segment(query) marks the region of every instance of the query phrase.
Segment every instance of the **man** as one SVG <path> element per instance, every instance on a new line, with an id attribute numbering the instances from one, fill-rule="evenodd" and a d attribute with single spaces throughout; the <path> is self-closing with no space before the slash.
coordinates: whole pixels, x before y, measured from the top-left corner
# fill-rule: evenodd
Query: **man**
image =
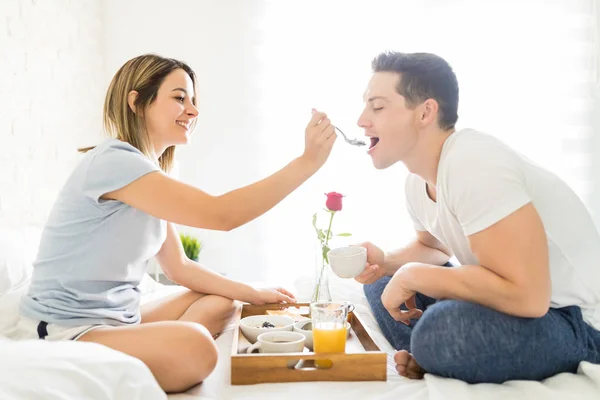
<path id="1" fill-rule="evenodd" d="M 368 251 L 368 266 L 356 280 L 362 283 L 369 302 L 386 337 L 398 351 L 395 355 L 398 373 L 418 380 L 426 372 L 471 382 L 501 382 L 514 379 L 540 380 L 561 372 L 575 372 L 580 361 L 600 362 L 600 237 L 585 206 L 567 184 L 552 173 L 533 163 L 494 137 L 471 129 L 455 131 L 459 92 L 456 76 L 446 61 L 433 54 L 387 52 L 372 60 L 373 74 L 365 93 L 365 108 L 358 122 L 372 142 L 368 152 L 376 169 L 385 169 L 400 160 L 410 172 L 406 182 L 407 208 L 416 228 L 416 239 L 401 249 L 385 253 L 371 243 L 364 243 Z M 452 267 L 447 263 L 454 255 L 462 265 Z"/>

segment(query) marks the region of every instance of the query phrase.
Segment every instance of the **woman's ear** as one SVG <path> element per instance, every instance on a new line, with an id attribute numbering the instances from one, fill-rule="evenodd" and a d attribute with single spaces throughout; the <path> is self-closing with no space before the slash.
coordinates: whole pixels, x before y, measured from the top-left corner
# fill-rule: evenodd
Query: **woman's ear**
<path id="1" fill-rule="evenodd" d="M 131 110 L 135 113 L 136 113 L 136 109 L 135 102 L 137 100 L 138 96 L 138 92 L 134 90 L 133 90 L 129 92 L 128 97 L 128 104 Z"/>

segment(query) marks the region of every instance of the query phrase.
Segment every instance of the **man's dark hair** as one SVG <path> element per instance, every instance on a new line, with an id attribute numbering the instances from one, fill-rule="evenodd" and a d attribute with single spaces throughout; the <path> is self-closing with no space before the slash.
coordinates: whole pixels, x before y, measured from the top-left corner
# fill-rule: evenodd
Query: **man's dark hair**
<path id="1" fill-rule="evenodd" d="M 441 129 L 448 130 L 454 128 L 458 117 L 457 111 L 458 107 L 459 93 L 457 78 L 449 64 L 442 58 L 436 55 L 428 53 L 405 53 L 388 51 L 381 53 L 372 60 L 372 72 L 397 72 L 400 76 L 399 82 L 396 88 L 397 92 L 405 98 L 408 106 L 412 108 L 430 98 L 436 100 L 439 106 L 439 113 L 438 124 Z"/>

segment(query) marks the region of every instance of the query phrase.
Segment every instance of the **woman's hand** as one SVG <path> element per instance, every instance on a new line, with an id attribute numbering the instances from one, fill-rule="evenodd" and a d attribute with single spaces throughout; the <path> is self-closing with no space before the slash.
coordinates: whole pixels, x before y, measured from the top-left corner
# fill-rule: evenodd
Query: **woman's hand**
<path id="1" fill-rule="evenodd" d="M 293 294 L 282 288 L 266 288 L 264 289 L 257 289 L 256 292 L 255 297 L 251 304 L 258 305 L 278 303 L 295 303 L 296 300 Z"/>
<path id="2" fill-rule="evenodd" d="M 334 143 L 337 137 L 333 126 L 325 113 L 317 111 L 313 109 L 311 118 L 305 130 L 305 150 L 302 157 L 315 165 L 319 167 L 323 165 L 329 156 L 331 152 Z"/>

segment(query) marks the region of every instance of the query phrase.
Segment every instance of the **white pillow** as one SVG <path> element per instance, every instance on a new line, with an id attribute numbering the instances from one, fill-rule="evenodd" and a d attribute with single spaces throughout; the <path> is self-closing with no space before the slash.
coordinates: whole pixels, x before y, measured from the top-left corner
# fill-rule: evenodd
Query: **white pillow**
<path id="1" fill-rule="evenodd" d="M 0 229 L 0 336 L 11 336 L 19 318 L 19 305 L 21 298 L 26 292 L 30 282 L 33 262 L 36 256 L 40 238 L 41 230 L 33 227 L 10 228 L 3 225 Z"/>
<path id="2" fill-rule="evenodd" d="M 29 285 L 23 285 L 18 288 L 11 291 L 3 296 L 0 297 L 0 338 L 3 336 L 9 338 L 17 338 L 18 333 L 16 329 L 17 324 L 20 317 L 19 308 L 21 299 L 27 291 Z"/>
<path id="3" fill-rule="evenodd" d="M 0 298 L 4 295 L 28 283 L 31 277 L 32 265 L 37 253 L 40 235 L 39 229 L 33 228 L 14 228 L 0 227 Z"/>
<path id="4" fill-rule="evenodd" d="M 40 340 L 31 340 L 13 341 L 0 338 L 0 399 L 43 399 L 47 400 L 70 399 L 84 399 L 163 400 L 167 398 L 147 366 L 140 360 L 104 346 L 93 343 L 68 341 L 60 342 L 51 342 Z"/>

